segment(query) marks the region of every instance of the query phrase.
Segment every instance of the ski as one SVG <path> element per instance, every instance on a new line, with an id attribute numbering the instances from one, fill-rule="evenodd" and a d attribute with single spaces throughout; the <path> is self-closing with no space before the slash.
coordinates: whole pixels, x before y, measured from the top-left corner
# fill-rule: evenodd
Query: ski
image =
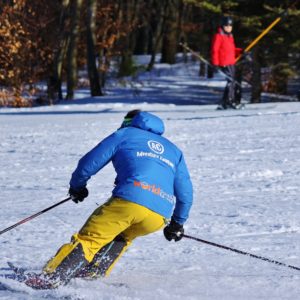
<path id="1" fill-rule="evenodd" d="M 246 104 L 245 103 L 241 103 L 237 105 L 235 109 L 240 110 L 245 109 L 246 108 Z"/>
<path id="2" fill-rule="evenodd" d="M 218 105 L 216 109 L 217 110 L 242 110 L 246 108 L 246 105 L 243 103 L 233 106 L 226 107 L 226 108 L 221 105 Z"/>
<path id="3" fill-rule="evenodd" d="M 10 270 L 12 270 L 16 276 L 19 276 L 20 278 L 24 276 L 25 276 L 26 269 L 18 267 L 17 267 L 11 262 L 7 262 L 8 267 L 9 265 Z"/>
<path id="4" fill-rule="evenodd" d="M 42 290 L 53 289 L 57 287 L 57 282 L 52 282 L 47 280 L 42 274 L 38 274 L 33 272 L 28 272 L 23 268 L 17 267 L 12 263 L 11 262 L 7 262 L 8 265 L 10 269 L 13 273 L 11 274 L 6 274 L 2 277 L 13 280 L 23 283 L 27 286 L 37 290 Z M 2 285 L 4 285 L 3 282 Z"/>
<path id="5" fill-rule="evenodd" d="M 25 279 L 24 278 L 25 269 L 20 268 L 16 268 L 11 262 L 6 263 L 8 264 L 9 268 L 8 268 L 3 269 L 6 271 L 10 271 L 11 272 L 8 274 L 0 274 L 0 277 L 5 279 L 9 279 L 21 282 Z M 13 273 L 11 273 L 12 270 Z"/>
<path id="6" fill-rule="evenodd" d="M 15 268 L 13 264 L 9 262 L 7 263 L 9 267 L 10 268 L 1 268 L 1 270 L 7 272 L 3 274 L 1 273 L 0 275 L 0 291 L 8 291 L 14 293 L 21 293 L 24 291 L 18 291 L 15 287 L 10 285 L 9 282 L 9 280 L 19 282 L 21 282 L 23 278 L 22 279 L 23 274 L 20 274 L 26 271 L 24 270 Z M 1 279 L 5 279 L 5 281 L 3 280 L 1 280 Z"/>

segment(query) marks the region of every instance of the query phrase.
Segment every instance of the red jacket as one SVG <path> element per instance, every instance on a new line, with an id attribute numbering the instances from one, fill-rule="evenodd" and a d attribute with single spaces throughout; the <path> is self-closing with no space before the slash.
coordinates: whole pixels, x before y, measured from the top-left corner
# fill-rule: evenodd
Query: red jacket
<path id="1" fill-rule="evenodd" d="M 226 34 L 220 26 L 217 33 L 214 36 L 212 41 L 211 50 L 211 61 L 213 65 L 219 66 L 224 67 L 222 66 L 234 65 L 235 63 L 236 57 L 240 55 L 242 53 L 242 49 L 240 48 L 236 48 L 233 36 L 232 34 Z"/>

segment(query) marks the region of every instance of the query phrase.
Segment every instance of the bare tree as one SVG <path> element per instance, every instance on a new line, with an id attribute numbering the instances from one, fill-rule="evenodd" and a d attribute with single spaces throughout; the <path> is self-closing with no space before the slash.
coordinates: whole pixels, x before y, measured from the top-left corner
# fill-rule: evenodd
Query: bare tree
<path id="1" fill-rule="evenodd" d="M 87 58 L 88 72 L 90 84 L 90 88 L 91 96 L 101 96 L 102 92 L 99 77 L 99 75 L 96 63 L 96 50 L 95 52 L 96 44 L 96 26 L 97 4 L 97 0 L 88 0 L 87 3 L 86 29 L 87 47 Z"/>
<path id="2" fill-rule="evenodd" d="M 70 5 L 70 14 L 71 18 L 70 31 L 70 40 L 68 44 L 67 53 L 67 64 L 66 68 L 67 74 L 67 92 L 66 99 L 74 99 L 74 92 L 77 82 L 77 46 L 79 34 L 79 22 L 82 4 L 83 0 L 71 0 Z"/>
<path id="3" fill-rule="evenodd" d="M 180 0 L 166 0 L 165 11 L 165 20 L 163 32 L 162 55 L 161 62 L 165 63 L 174 64 L 175 62 L 178 43 L 179 14 L 179 10 Z"/>
<path id="4" fill-rule="evenodd" d="M 261 49 L 258 48 L 260 47 L 256 47 L 253 52 L 252 72 L 252 76 L 251 83 L 252 86 L 251 91 L 251 103 L 259 103 L 261 100 L 262 85 L 261 74 L 261 60 L 260 53 Z"/>
<path id="5" fill-rule="evenodd" d="M 155 61 L 156 55 L 161 45 L 162 38 L 163 34 L 164 23 L 165 19 L 164 18 L 164 14 L 166 2 L 166 0 L 153 0 L 151 4 L 152 4 L 152 13 L 150 21 L 151 39 L 151 58 L 147 68 L 148 72 L 149 71 L 153 68 Z"/>
<path id="6" fill-rule="evenodd" d="M 65 58 L 69 42 L 68 25 L 69 20 L 70 16 L 70 0 L 63 0 L 61 6 L 61 12 L 59 20 L 59 31 L 57 39 L 58 43 L 56 48 L 54 50 L 54 59 L 51 70 L 50 75 L 48 79 L 48 95 L 49 99 L 57 99 L 63 100 L 62 87 L 62 78 L 63 62 Z"/>
<path id="7" fill-rule="evenodd" d="M 134 29 L 138 22 L 138 16 L 142 2 L 141 0 L 121 0 L 120 5 L 122 13 L 122 19 L 125 26 L 127 26 L 127 34 L 124 35 L 122 39 L 123 48 L 121 54 L 121 61 L 119 71 L 119 76 L 127 76 L 132 74 L 133 70 L 133 59 L 132 61 L 133 50 L 135 47 L 136 38 L 135 35 L 136 33 Z"/>

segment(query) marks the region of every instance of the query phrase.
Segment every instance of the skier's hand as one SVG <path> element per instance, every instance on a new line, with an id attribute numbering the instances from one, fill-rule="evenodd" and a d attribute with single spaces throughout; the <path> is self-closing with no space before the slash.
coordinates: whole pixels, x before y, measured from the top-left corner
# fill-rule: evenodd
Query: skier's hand
<path id="1" fill-rule="evenodd" d="M 251 62 L 253 61 L 252 57 L 252 53 L 248 51 L 246 52 L 245 50 L 241 55 L 241 61 L 247 62 Z"/>
<path id="2" fill-rule="evenodd" d="M 81 189 L 78 191 L 77 191 L 70 187 L 69 191 L 69 195 L 71 196 L 72 201 L 76 203 L 81 202 L 87 197 L 89 193 L 87 188 L 85 187 Z"/>
<path id="3" fill-rule="evenodd" d="M 180 224 L 175 221 L 173 220 L 175 219 L 171 219 L 171 222 L 165 227 L 163 231 L 165 238 L 169 241 L 173 240 L 176 242 L 182 239 L 184 232 L 184 230 L 183 225 Z"/>

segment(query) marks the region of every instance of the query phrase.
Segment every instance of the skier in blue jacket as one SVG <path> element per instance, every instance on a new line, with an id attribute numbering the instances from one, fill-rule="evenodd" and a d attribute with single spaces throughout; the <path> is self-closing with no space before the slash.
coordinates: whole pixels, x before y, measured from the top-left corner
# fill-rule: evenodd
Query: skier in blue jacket
<path id="1" fill-rule="evenodd" d="M 71 176 L 69 193 L 73 201 L 77 203 L 82 201 L 88 196 L 87 183 L 89 179 L 111 161 L 117 174 L 111 198 L 93 212 L 80 231 L 72 236 L 71 242 L 62 246 L 55 255 L 46 265 L 43 270 L 42 276 L 35 280 L 31 278 L 27 283 L 33 287 L 46 288 L 54 288 L 63 283 L 67 283 L 73 277 L 96 277 L 108 275 L 114 264 L 135 238 L 155 232 L 165 226 L 163 233 L 167 240 L 179 241 L 182 237 L 184 232 L 183 225 L 187 219 L 193 198 L 192 185 L 182 152 L 172 143 L 162 136 L 164 129 L 163 121 L 153 114 L 134 109 L 126 115 L 121 127 L 115 132 L 103 140 L 94 148 L 80 159 L 78 166 Z"/>

